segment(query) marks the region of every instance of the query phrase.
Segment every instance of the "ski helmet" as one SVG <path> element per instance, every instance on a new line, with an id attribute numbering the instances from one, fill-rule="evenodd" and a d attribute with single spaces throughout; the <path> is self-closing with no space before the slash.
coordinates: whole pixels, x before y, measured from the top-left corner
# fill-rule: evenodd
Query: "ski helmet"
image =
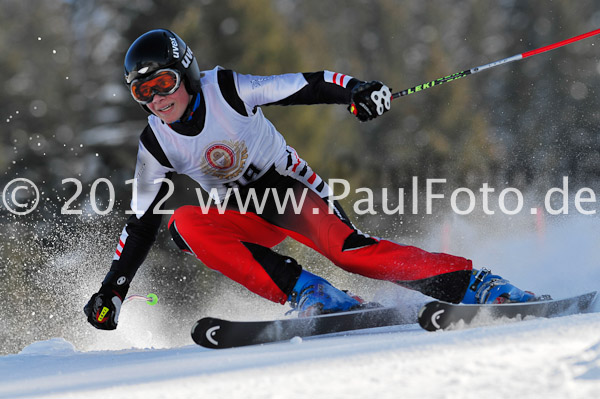
<path id="1" fill-rule="evenodd" d="M 125 80 L 128 87 L 136 79 L 145 78 L 160 69 L 169 68 L 179 71 L 187 90 L 190 94 L 195 93 L 200 91 L 200 80 L 201 74 L 196 59 L 191 50 L 179 36 L 169 30 L 163 29 L 156 29 L 145 33 L 135 40 L 129 48 L 125 57 L 124 68 Z"/>

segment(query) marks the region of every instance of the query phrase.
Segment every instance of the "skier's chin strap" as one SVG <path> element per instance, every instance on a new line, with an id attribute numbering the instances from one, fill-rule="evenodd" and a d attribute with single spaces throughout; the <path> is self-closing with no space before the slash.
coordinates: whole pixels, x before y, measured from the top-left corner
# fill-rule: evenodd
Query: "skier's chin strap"
<path id="1" fill-rule="evenodd" d="M 182 116 L 179 120 L 168 125 L 172 128 L 172 129 L 181 134 L 189 136 L 194 136 L 198 134 L 203 130 L 205 117 L 205 113 L 204 98 L 200 92 L 196 92 L 193 96 L 188 106 Z"/>
<path id="2" fill-rule="evenodd" d="M 200 97 L 199 93 L 195 93 L 192 98 L 183 114 L 181 118 L 174 123 L 183 123 L 191 121 L 194 113 L 198 108 L 200 104 Z"/>

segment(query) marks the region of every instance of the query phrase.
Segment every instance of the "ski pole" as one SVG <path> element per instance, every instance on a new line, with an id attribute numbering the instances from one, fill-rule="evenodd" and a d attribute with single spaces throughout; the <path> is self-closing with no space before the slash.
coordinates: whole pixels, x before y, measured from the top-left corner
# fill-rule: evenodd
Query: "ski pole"
<path id="1" fill-rule="evenodd" d="M 459 72 L 401 91 L 392 94 L 392 99 L 405 96 L 411 94 L 448 82 L 480 72 L 483 70 L 492 68 L 501 65 L 520 60 L 525 58 L 561 47 L 566 45 L 595 35 L 600 34 L 600 28 L 568 39 L 567 39 L 536 49 L 519 54 L 477 67 Z"/>
<path id="2" fill-rule="evenodd" d="M 158 302 L 158 297 L 155 293 L 150 293 L 145 296 L 143 295 L 139 295 L 135 294 L 127 296 L 123 302 L 123 304 L 135 300 L 141 300 L 146 301 L 147 304 L 152 306 L 157 304 Z"/>

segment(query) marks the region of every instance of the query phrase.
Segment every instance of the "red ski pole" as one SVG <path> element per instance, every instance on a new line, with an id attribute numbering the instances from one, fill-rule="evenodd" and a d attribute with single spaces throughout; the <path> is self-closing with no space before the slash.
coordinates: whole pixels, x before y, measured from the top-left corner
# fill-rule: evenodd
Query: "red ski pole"
<path id="1" fill-rule="evenodd" d="M 483 70 L 492 68 L 504 64 L 519 60 L 538 54 L 555 49 L 580 40 L 599 34 L 600 34 L 600 28 L 592 31 L 539 48 L 532 50 L 474 68 L 455 73 L 451 75 L 428 82 L 402 91 L 398 92 L 392 94 L 392 99 L 408 95 L 417 92 L 454 80 L 477 73 Z"/>

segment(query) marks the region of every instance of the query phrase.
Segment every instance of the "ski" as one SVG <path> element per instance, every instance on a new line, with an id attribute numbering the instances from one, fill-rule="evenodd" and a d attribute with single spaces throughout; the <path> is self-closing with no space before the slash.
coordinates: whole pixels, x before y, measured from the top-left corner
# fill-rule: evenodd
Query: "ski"
<path id="1" fill-rule="evenodd" d="M 448 303 L 441 301 L 432 301 L 422 307 L 418 316 L 418 321 L 421 327 L 429 331 L 456 329 L 493 324 L 496 321 L 503 319 L 522 320 L 528 317 L 556 317 L 586 312 L 591 307 L 598 292 L 590 292 L 585 294 L 562 299 L 552 300 L 545 300 L 521 303 L 495 304 L 469 305 Z"/>
<path id="2" fill-rule="evenodd" d="M 297 337 L 304 337 L 371 328 L 414 323 L 414 320 L 408 320 L 400 307 L 378 307 L 373 308 L 314 316 L 262 321 L 233 321 L 210 317 L 206 317 L 197 321 L 192 328 L 191 335 L 195 343 L 207 348 L 220 349 L 268 343 L 287 340 Z"/>

